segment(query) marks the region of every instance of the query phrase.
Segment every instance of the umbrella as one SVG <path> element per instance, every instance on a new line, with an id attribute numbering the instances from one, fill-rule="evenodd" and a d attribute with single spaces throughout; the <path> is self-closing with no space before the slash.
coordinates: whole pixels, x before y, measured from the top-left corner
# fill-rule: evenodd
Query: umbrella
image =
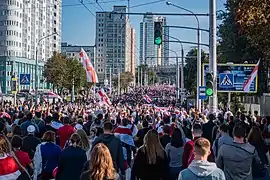
<path id="1" fill-rule="evenodd" d="M 11 117 L 8 113 L 4 112 L 1 112 L 0 114 L 0 118 L 6 117 L 7 118 L 11 119 Z"/>

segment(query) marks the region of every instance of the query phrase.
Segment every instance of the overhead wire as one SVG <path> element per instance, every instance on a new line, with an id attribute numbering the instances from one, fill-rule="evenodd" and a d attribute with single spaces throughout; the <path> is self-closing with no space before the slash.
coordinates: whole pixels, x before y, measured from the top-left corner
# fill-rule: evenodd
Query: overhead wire
<path id="1" fill-rule="evenodd" d="M 80 0 L 80 3 L 86 8 L 84 9 L 88 9 L 87 10 L 92 16 L 96 17 L 94 13 L 84 4 L 83 0 Z"/>

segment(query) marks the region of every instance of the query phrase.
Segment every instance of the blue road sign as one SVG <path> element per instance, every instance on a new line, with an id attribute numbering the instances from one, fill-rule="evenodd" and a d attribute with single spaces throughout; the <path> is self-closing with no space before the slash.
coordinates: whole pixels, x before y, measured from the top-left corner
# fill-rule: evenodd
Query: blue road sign
<path id="1" fill-rule="evenodd" d="M 218 64 L 217 67 L 217 81 L 216 79 L 217 85 L 217 91 L 220 92 L 229 92 L 246 93 L 243 89 L 245 84 L 250 77 L 251 74 L 254 69 L 256 64 Z M 256 93 L 258 88 L 258 75 L 257 75 L 251 84 L 249 93 Z M 233 80 L 231 79 L 231 75 L 228 75 L 229 80 L 230 79 L 233 84 L 233 86 L 228 86 L 232 83 L 227 82 L 226 81 L 225 86 L 220 85 L 224 79 L 224 76 L 220 77 L 222 76 L 219 75 L 223 73 L 226 74 L 233 74 Z M 204 64 L 203 67 L 203 81 L 202 85 L 206 84 L 205 78 L 207 73 L 210 72 L 208 64 Z"/>
<path id="2" fill-rule="evenodd" d="M 20 85 L 30 85 L 30 74 L 20 74 Z"/>
<path id="3" fill-rule="evenodd" d="M 233 88 L 234 86 L 234 74 L 232 73 L 220 73 L 219 76 L 219 87 L 222 88 L 226 89 Z"/>
<path id="4" fill-rule="evenodd" d="M 199 89 L 199 99 L 203 100 L 207 99 L 208 96 L 206 94 L 206 88 L 207 90 L 206 86 L 200 86 Z"/>

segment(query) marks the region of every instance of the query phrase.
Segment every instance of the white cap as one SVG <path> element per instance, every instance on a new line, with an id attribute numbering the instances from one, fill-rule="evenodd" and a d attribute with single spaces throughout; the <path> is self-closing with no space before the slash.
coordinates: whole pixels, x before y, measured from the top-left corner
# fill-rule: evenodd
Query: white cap
<path id="1" fill-rule="evenodd" d="M 36 130 L 35 126 L 31 125 L 30 124 L 27 128 L 27 132 L 30 133 L 34 133 Z"/>
<path id="2" fill-rule="evenodd" d="M 83 126 L 80 124 L 76 124 L 74 128 L 76 130 L 83 129 Z"/>

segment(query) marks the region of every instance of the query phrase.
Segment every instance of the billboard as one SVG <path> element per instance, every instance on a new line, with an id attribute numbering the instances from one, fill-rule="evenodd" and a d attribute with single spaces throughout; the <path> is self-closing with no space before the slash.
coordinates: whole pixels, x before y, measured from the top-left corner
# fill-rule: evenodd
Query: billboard
<path id="1" fill-rule="evenodd" d="M 217 88 L 218 92 L 233 92 L 244 93 L 243 89 L 244 85 L 250 76 L 256 64 L 218 64 L 217 67 Z M 258 79 L 258 74 L 251 84 L 249 93 L 257 93 Z M 203 64 L 202 74 L 203 78 L 202 82 L 204 86 L 205 85 L 205 81 L 204 80 L 206 75 L 209 71 L 209 64 Z"/>

